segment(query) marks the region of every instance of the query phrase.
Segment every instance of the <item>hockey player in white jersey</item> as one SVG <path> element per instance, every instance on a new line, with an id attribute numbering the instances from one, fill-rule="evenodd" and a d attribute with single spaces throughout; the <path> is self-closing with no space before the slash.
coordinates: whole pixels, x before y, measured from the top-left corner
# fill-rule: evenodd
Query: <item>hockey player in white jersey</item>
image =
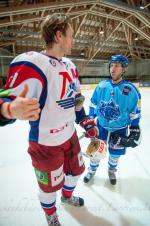
<path id="1" fill-rule="evenodd" d="M 130 147 L 135 148 L 140 142 L 141 134 L 139 125 L 141 114 L 140 115 L 141 96 L 139 92 L 133 84 L 124 80 L 122 75 L 127 71 L 128 63 L 128 59 L 123 55 L 116 55 L 111 57 L 109 64 L 111 79 L 105 80 L 100 82 L 95 89 L 92 96 L 90 105 L 89 116 L 93 117 L 97 117 L 97 124 L 99 131 L 99 138 L 107 143 L 109 152 L 108 171 L 109 180 L 112 185 L 115 185 L 117 181 L 116 174 L 119 158 L 126 153 L 126 148 Z M 96 171 L 100 164 L 100 160 L 95 158 L 93 159 L 91 158 L 89 167 L 87 173 L 84 178 L 84 182 L 87 183 L 94 177 Z"/>
<path id="2" fill-rule="evenodd" d="M 21 54 L 14 59 L 10 65 L 9 72 L 5 88 L 11 90 L 8 97 L 15 98 L 19 93 L 25 84 L 27 84 L 29 88 L 28 97 L 35 98 L 39 101 L 41 110 L 39 119 L 34 122 L 30 121 L 29 145 L 28 151 L 31 157 L 36 176 L 39 186 L 39 199 L 46 216 L 47 221 L 49 226 L 59 226 L 60 223 L 56 213 L 56 191 L 62 189 L 61 202 L 78 207 L 84 205 L 84 200 L 78 196 L 74 196 L 73 192 L 76 186 L 78 180 L 85 168 L 78 139 L 74 125 L 75 121 L 81 125 L 86 131 L 86 137 L 97 137 L 98 133 L 94 120 L 86 116 L 83 106 L 83 97 L 80 91 L 78 75 L 75 65 L 69 59 L 62 57 L 67 54 L 70 54 L 73 38 L 73 30 L 68 17 L 64 15 L 58 14 L 59 15 L 47 16 L 43 22 L 41 28 L 42 37 L 45 43 L 45 50 L 39 53 L 37 52 L 29 52 Z M 11 104 L 8 109 L 11 113 Z"/>

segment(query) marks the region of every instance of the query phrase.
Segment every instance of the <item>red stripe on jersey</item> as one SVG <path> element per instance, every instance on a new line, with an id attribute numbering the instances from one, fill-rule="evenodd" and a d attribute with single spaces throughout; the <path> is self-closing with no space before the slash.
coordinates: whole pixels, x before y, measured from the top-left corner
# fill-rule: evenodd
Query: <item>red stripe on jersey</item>
<path id="1" fill-rule="evenodd" d="M 9 68 L 8 77 L 6 83 L 4 87 L 4 89 L 7 89 L 12 87 L 14 88 L 16 87 L 24 81 L 28 79 L 34 78 L 39 80 L 41 83 L 43 88 L 44 84 L 44 81 L 40 75 L 36 70 L 32 68 L 27 65 L 15 65 L 17 66 L 12 66 L 14 67 Z M 14 78 L 14 82 L 13 80 Z M 12 83 L 14 84 L 11 84 Z"/>
<path id="2" fill-rule="evenodd" d="M 71 72 L 73 76 L 73 78 L 75 78 L 79 79 L 79 75 L 77 70 L 75 70 L 72 68 L 71 67 Z"/>
<path id="3" fill-rule="evenodd" d="M 66 89 L 66 81 L 68 81 L 70 83 L 73 81 L 68 72 L 58 72 L 60 73 L 58 74 L 63 76 L 63 88 L 62 86 L 61 96 L 60 98 L 61 100 L 64 96 Z"/>

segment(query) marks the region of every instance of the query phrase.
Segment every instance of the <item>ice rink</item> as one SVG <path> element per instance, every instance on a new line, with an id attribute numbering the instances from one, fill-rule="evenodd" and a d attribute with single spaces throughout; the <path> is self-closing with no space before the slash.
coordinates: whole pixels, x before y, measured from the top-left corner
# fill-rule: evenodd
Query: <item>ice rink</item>
<path id="1" fill-rule="evenodd" d="M 146 226 L 150 226 L 150 89 L 144 88 L 141 89 L 142 99 L 142 117 L 141 121 L 142 133 L 142 141 L 141 145 L 134 149 L 128 149 L 127 154 L 120 159 L 120 161 L 117 175 L 118 179 L 116 186 L 113 186 L 109 184 L 107 173 L 107 157 L 102 161 L 93 181 L 86 185 L 83 182 L 83 174 L 80 179 L 75 194 L 84 198 L 86 206 L 78 208 L 65 206 L 60 203 L 60 192 L 58 192 L 57 205 L 59 218 L 62 226 Z M 46 220 L 37 197 L 38 189 L 36 180 L 29 155 L 27 154 L 28 138 L 28 122 L 18 121 L 12 125 L 0 128 L 0 226 L 47 226 Z M 85 91 L 84 89 L 83 93 L 86 97 L 85 105 L 87 112 L 91 91 Z M 80 141 L 82 150 L 84 152 L 89 141 L 85 138 Z M 82 133 L 82 129 L 77 126 L 79 137 Z M 86 166 L 88 166 L 89 160 L 84 156 Z"/>

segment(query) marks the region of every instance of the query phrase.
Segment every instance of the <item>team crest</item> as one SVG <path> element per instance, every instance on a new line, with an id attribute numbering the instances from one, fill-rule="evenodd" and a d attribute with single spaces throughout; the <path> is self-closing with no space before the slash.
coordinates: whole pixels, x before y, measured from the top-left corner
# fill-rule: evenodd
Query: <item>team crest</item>
<path id="1" fill-rule="evenodd" d="M 114 99 L 110 99 L 110 101 L 109 102 L 101 101 L 100 106 L 99 112 L 104 119 L 108 122 L 119 120 L 118 119 L 120 116 L 120 112 L 118 104 L 117 106 L 116 103 L 112 100 Z"/>
<path id="2" fill-rule="evenodd" d="M 34 168 L 37 179 L 41 184 L 48 185 L 48 174 L 45 172 L 41 171 L 36 168 Z"/>
<path id="3" fill-rule="evenodd" d="M 60 107 L 64 108 L 65 109 L 71 108 L 74 107 L 74 95 L 77 90 L 76 89 L 75 83 L 73 82 L 71 83 L 70 83 L 67 89 L 66 93 L 64 97 L 64 99 L 57 101 L 56 101 Z"/>
<path id="4" fill-rule="evenodd" d="M 56 67 L 56 61 L 52 59 L 49 60 L 49 61 L 52 66 Z"/>
<path id="5" fill-rule="evenodd" d="M 131 88 L 127 86 L 125 86 L 122 92 L 123 95 L 128 95 L 131 90 Z"/>

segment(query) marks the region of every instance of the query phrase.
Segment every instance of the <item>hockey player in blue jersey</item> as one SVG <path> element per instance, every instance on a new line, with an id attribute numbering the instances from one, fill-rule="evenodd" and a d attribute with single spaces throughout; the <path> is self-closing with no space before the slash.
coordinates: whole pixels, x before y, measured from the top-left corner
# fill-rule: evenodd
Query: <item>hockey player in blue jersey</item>
<path id="1" fill-rule="evenodd" d="M 98 84 L 93 93 L 91 100 L 89 112 L 90 117 L 97 118 L 97 125 L 99 129 L 99 138 L 107 143 L 109 152 L 108 169 L 108 174 L 111 185 L 116 185 L 116 174 L 118 163 L 120 156 L 126 154 L 126 148 L 130 147 L 135 148 L 140 142 L 140 129 L 139 125 L 140 117 L 140 113 L 141 97 L 139 92 L 133 84 L 124 80 L 123 79 L 123 74 L 127 71 L 128 63 L 128 59 L 123 55 L 116 55 L 111 57 L 111 59 L 109 63 L 109 67 L 111 79 L 102 81 Z M 95 174 L 100 162 L 100 160 L 94 158 L 90 160 L 90 165 L 87 173 L 84 178 L 84 182 L 87 183 L 92 179 Z"/>

